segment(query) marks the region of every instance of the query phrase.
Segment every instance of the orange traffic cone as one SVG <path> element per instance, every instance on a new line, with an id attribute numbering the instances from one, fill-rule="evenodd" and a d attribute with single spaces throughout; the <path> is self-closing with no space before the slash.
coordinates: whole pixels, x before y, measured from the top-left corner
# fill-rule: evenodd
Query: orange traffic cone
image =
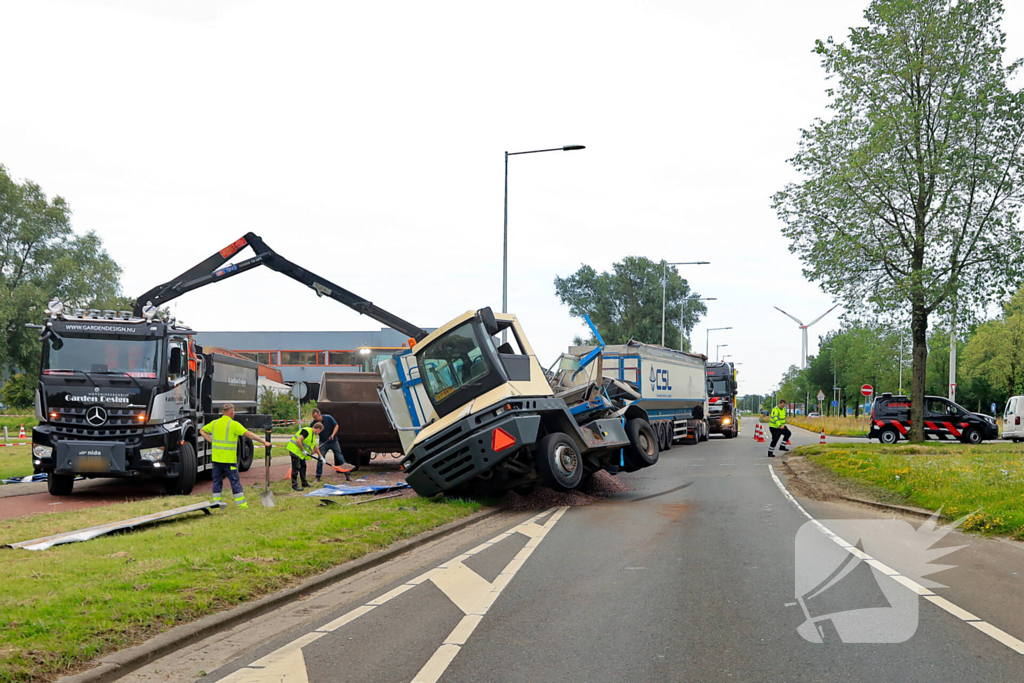
<path id="1" fill-rule="evenodd" d="M 761 443 L 767 442 L 766 440 L 763 429 L 760 423 L 757 423 L 755 430 L 755 438 L 756 442 Z"/>
<path id="2" fill-rule="evenodd" d="M 824 429 L 822 428 L 820 435 L 819 444 L 826 444 L 826 437 Z"/>
<path id="3" fill-rule="evenodd" d="M 753 435 L 754 440 L 757 441 L 759 438 L 761 426 L 759 422 L 757 422 L 756 424 L 755 422 L 755 427 Z"/>
<path id="4" fill-rule="evenodd" d="M 26 438 L 26 431 L 24 425 L 25 424 L 21 424 L 20 429 L 19 438 L 23 439 Z"/>

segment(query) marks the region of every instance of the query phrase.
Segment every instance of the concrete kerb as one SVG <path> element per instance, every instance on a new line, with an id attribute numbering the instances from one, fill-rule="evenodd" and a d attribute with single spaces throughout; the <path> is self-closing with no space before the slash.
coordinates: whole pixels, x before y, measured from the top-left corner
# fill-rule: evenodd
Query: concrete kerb
<path id="1" fill-rule="evenodd" d="M 418 547 L 439 539 L 505 511 L 503 507 L 481 511 L 392 545 L 384 549 L 335 567 L 323 573 L 305 580 L 299 585 L 238 606 L 227 611 L 203 617 L 196 621 L 175 627 L 139 645 L 109 654 L 100 659 L 97 666 L 84 672 L 58 679 L 58 683 L 105 683 L 116 680 L 148 663 L 197 640 L 207 637 L 279 607 L 300 595 L 313 592 L 363 571 L 380 565 Z"/>
<path id="2" fill-rule="evenodd" d="M 900 512 L 926 518 L 930 518 L 937 513 L 925 509 L 885 503 L 854 497 L 842 495 L 837 496 L 844 500 L 880 509 Z M 937 519 L 945 519 L 945 515 L 939 514 Z"/>

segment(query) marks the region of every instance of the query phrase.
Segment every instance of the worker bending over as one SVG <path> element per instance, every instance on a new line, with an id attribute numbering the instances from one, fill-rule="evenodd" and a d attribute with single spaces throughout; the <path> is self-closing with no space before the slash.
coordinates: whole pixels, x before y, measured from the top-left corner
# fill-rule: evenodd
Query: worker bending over
<path id="1" fill-rule="evenodd" d="M 217 419 L 204 425 L 199 432 L 202 438 L 212 445 L 211 457 L 213 465 L 212 473 L 213 477 L 212 493 L 214 502 L 220 502 L 222 497 L 223 477 L 228 477 L 237 507 L 244 509 L 248 508 L 239 476 L 237 464 L 238 450 L 238 437 L 244 436 L 266 447 L 271 445 L 233 419 L 235 412 L 234 404 L 226 403 L 221 407 L 222 416 Z"/>
<path id="2" fill-rule="evenodd" d="M 291 478 L 293 490 L 299 491 L 309 486 L 306 473 L 306 463 L 313 454 L 322 458 L 320 451 L 317 445 L 317 437 L 323 429 L 323 423 L 317 422 L 310 427 L 303 427 L 299 429 L 287 445 L 287 449 L 291 455 Z M 301 478 L 301 488 L 299 483 Z"/>
<path id="3" fill-rule="evenodd" d="M 782 444 L 778 450 L 787 453 L 789 449 L 785 445 L 789 440 L 791 436 L 791 432 L 786 425 L 786 416 L 787 418 L 786 404 L 784 400 L 780 400 L 778 406 L 774 407 L 770 413 L 769 428 L 772 438 L 771 442 L 768 449 L 767 457 L 774 457 L 774 451 L 777 443 L 782 437 Z"/>

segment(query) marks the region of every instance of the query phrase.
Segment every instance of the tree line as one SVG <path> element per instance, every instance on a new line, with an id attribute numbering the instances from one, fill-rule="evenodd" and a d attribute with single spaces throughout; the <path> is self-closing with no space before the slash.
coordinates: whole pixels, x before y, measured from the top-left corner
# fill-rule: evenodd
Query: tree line
<path id="1" fill-rule="evenodd" d="M 842 387 L 841 413 L 851 409 L 858 415 L 864 399 L 859 388 L 865 384 L 873 385 L 876 393 L 888 392 L 896 394 L 900 391 L 900 371 L 902 359 L 902 384 L 904 393 L 909 392 L 911 375 L 909 334 L 907 330 L 874 322 L 846 321 L 840 329 L 820 337 L 819 354 L 809 358 L 808 369 L 790 367 L 780 381 L 778 397 L 794 403 L 803 403 L 810 397 L 811 410 L 817 406 L 816 393 L 824 390 L 826 411 L 832 400 L 832 386 Z M 956 335 L 956 401 L 971 411 L 989 413 L 994 402 L 998 414 L 1010 396 L 1024 394 L 1024 286 L 1001 304 L 999 314 L 992 319 L 970 325 Z M 933 328 L 929 334 L 925 389 L 927 395 L 948 396 L 950 334 L 948 326 Z"/>
<path id="2" fill-rule="evenodd" d="M 81 234 L 74 232 L 71 225 L 72 209 L 60 195 L 48 198 L 39 185 L 29 180 L 19 182 L 0 164 L 0 328 L 0 374 L 4 382 L 0 397 L 8 408 L 24 408 L 32 406 L 40 358 L 40 347 L 37 330 L 26 328 L 27 323 L 39 324 L 44 320 L 48 301 L 55 297 L 75 307 L 126 310 L 131 308 L 131 300 L 123 297 L 120 283 L 121 269 L 105 250 L 101 239 L 92 231 Z"/>

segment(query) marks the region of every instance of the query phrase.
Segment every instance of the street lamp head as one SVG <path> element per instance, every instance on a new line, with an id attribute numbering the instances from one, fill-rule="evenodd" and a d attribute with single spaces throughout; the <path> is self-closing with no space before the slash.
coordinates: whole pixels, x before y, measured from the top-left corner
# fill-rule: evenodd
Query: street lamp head
<path id="1" fill-rule="evenodd" d="M 586 147 L 582 145 L 567 145 L 562 148 L 563 151 L 569 151 L 582 150 Z"/>

